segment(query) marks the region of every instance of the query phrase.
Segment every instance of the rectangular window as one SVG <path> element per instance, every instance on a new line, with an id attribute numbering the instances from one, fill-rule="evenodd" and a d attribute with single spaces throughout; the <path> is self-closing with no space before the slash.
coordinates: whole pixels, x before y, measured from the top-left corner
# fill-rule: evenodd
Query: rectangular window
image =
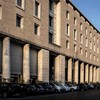
<path id="1" fill-rule="evenodd" d="M 76 44 L 74 44 L 74 52 L 76 52 Z"/>
<path id="2" fill-rule="evenodd" d="M 69 49 L 69 42 L 70 41 L 66 40 L 66 48 Z"/>
<path id="3" fill-rule="evenodd" d="M 82 48 L 80 48 L 80 53 L 82 56 Z"/>
<path id="4" fill-rule="evenodd" d="M 85 50 L 85 55 L 87 58 L 87 50 Z"/>
<path id="5" fill-rule="evenodd" d="M 23 17 L 17 14 L 16 17 L 16 26 L 22 28 L 23 28 L 23 19 L 22 21 Z"/>
<path id="6" fill-rule="evenodd" d="M 52 29 L 53 27 L 53 17 L 51 16 L 49 16 L 49 25 Z"/>
<path id="7" fill-rule="evenodd" d="M 49 32 L 49 42 L 52 43 L 54 42 L 53 39 L 54 41 L 53 34 Z"/>
<path id="8" fill-rule="evenodd" d="M 67 9 L 66 13 L 66 17 L 69 21 L 69 11 Z"/>
<path id="9" fill-rule="evenodd" d="M 85 28 L 85 32 L 87 35 L 87 28 Z"/>
<path id="10" fill-rule="evenodd" d="M 92 54 L 90 52 L 90 59 L 92 59 Z"/>
<path id="11" fill-rule="evenodd" d="M 83 28 L 82 23 L 80 23 L 80 27 L 82 31 Z"/>
<path id="12" fill-rule="evenodd" d="M 17 5 L 20 7 L 22 7 L 22 0 L 17 0 Z"/>
<path id="13" fill-rule="evenodd" d="M 34 33 L 35 35 L 39 35 L 39 25 L 35 23 L 34 24 Z"/>
<path id="14" fill-rule="evenodd" d="M 70 27 L 68 23 L 67 25 L 67 29 L 66 32 L 67 30 L 66 35 L 70 36 Z"/>
<path id="15" fill-rule="evenodd" d="M 74 31 L 74 40 L 77 40 L 77 32 L 75 28 Z"/>
<path id="16" fill-rule="evenodd" d="M 74 24 L 76 25 L 77 24 L 77 20 L 74 16 Z"/>
<path id="17" fill-rule="evenodd" d="M 84 35 L 80 34 L 80 43 L 83 44 L 83 36 Z"/>
<path id="18" fill-rule="evenodd" d="M 49 0 L 49 10 L 52 11 L 53 11 L 54 7 L 54 3 L 53 0 Z"/>

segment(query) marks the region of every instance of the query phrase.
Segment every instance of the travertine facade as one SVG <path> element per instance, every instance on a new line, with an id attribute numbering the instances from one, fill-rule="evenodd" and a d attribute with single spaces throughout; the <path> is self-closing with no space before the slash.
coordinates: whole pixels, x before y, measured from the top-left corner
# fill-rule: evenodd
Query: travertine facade
<path id="1" fill-rule="evenodd" d="M 11 81 L 18 82 L 22 81 L 27 82 L 34 82 L 35 78 L 41 81 L 50 81 L 52 80 L 66 82 L 77 82 L 75 83 L 84 82 L 100 82 L 100 46 L 100 33 L 77 8 L 68 0 L 0 0 L 0 66 L 1 80 L 4 81 Z"/>

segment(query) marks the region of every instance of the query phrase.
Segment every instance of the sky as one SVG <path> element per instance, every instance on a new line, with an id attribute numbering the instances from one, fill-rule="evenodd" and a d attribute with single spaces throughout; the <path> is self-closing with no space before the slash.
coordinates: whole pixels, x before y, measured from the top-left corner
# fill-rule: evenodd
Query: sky
<path id="1" fill-rule="evenodd" d="M 100 0 L 71 0 L 71 1 L 79 10 L 87 19 L 91 22 L 94 26 L 95 27 L 99 30 L 97 31 L 100 31 Z"/>

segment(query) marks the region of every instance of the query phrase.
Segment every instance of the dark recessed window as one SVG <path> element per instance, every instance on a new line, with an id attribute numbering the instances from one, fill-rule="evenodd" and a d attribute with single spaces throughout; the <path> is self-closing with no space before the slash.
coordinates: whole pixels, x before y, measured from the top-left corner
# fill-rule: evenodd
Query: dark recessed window
<path id="1" fill-rule="evenodd" d="M 53 0 L 49 0 L 49 10 L 52 11 L 53 11 L 53 7 L 54 9 L 53 4 Z"/>
<path id="2" fill-rule="evenodd" d="M 36 0 L 35 3 L 35 16 L 39 16 L 39 4 Z"/>
<path id="3" fill-rule="evenodd" d="M 53 28 L 53 17 L 51 16 L 49 16 L 49 26 Z"/>
<path id="4" fill-rule="evenodd" d="M 53 43 L 53 34 L 51 33 L 49 33 L 49 42 L 52 43 Z"/>
<path id="5" fill-rule="evenodd" d="M 35 23 L 34 26 L 34 34 L 38 35 L 39 33 L 39 25 Z"/>
<path id="6" fill-rule="evenodd" d="M 16 26 L 21 27 L 22 21 L 21 23 L 22 17 L 21 16 L 17 14 L 16 17 Z"/>
<path id="7" fill-rule="evenodd" d="M 17 5 L 21 7 L 22 7 L 22 0 L 17 0 Z"/>

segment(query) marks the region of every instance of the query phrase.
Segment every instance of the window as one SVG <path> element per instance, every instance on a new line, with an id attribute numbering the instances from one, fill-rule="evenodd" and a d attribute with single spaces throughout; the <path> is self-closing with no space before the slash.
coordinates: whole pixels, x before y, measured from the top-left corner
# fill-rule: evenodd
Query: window
<path id="1" fill-rule="evenodd" d="M 35 0 L 35 16 L 39 18 L 40 18 L 40 3 L 39 2 Z"/>
<path id="2" fill-rule="evenodd" d="M 49 32 L 49 42 L 52 43 L 54 42 L 54 38 L 52 33 Z"/>
<path id="3" fill-rule="evenodd" d="M 99 53 L 99 47 L 97 47 L 97 53 Z"/>
<path id="4" fill-rule="evenodd" d="M 85 55 L 87 58 L 87 50 L 85 50 Z"/>
<path id="5" fill-rule="evenodd" d="M 54 25 L 53 21 L 53 17 L 51 16 L 49 16 L 49 25 L 52 29 L 53 27 L 53 23 Z"/>
<path id="6" fill-rule="evenodd" d="M 83 44 L 83 36 L 84 35 L 80 34 L 80 43 Z"/>
<path id="7" fill-rule="evenodd" d="M 92 54 L 90 52 L 90 59 L 92 59 Z"/>
<path id="8" fill-rule="evenodd" d="M 94 49 L 94 53 L 96 49 L 96 46 L 94 43 L 93 51 Z"/>
<path id="9" fill-rule="evenodd" d="M 52 11 L 54 10 L 54 4 L 53 0 L 49 0 L 49 10 Z"/>
<path id="10" fill-rule="evenodd" d="M 77 40 L 77 32 L 75 28 L 74 31 L 74 40 Z"/>
<path id="11" fill-rule="evenodd" d="M 77 24 L 77 20 L 74 16 L 74 24 L 76 25 Z"/>
<path id="12" fill-rule="evenodd" d="M 96 38 L 96 37 L 94 34 L 94 42 Z"/>
<path id="13" fill-rule="evenodd" d="M 95 54 L 93 57 L 93 58 L 95 62 Z"/>
<path id="14" fill-rule="evenodd" d="M 82 23 L 80 23 L 80 28 L 82 31 L 83 28 Z"/>
<path id="15" fill-rule="evenodd" d="M 90 31 L 90 37 L 92 37 L 92 33 Z"/>
<path id="16" fill-rule="evenodd" d="M 69 49 L 69 42 L 70 41 L 66 40 L 66 48 Z"/>
<path id="17" fill-rule="evenodd" d="M 99 43 L 99 39 L 97 37 L 97 43 Z"/>
<path id="18" fill-rule="evenodd" d="M 90 40 L 90 49 L 92 49 L 92 42 Z"/>
<path id="19" fill-rule="evenodd" d="M 88 47 L 88 39 L 86 37 L 85 41 L 86 39 L 86 43 L 85 46 Z"/>
<path id="20" fill-rule="evenodd" d="M 23 17 L 17 14 L 16 17 L 16 26 L 22 28 L 23 28 Z"/>
<path id="21" fill-rule="evenodd" d="M 69 11 L 67 9 L 66 13 L 66 17 L 69 21 L 70 18 L 69 17 Z"/>
<path id="22" fill-rule="evenodd" d="M 85 28 L 85 32 L 87 35 L 87 28 Z"/>
<path id="23" fill-rule="evenodd" d="M 80 53 L 82 56 L 82 48 L 80 48 Z"/>
<path id="24" fill-rule="evenodd" d="M 34 24 L 34 33 L 35 35 L 39 35 L 39 25 L 35 23 Z"/>
<path id="25" fill-rule="evenodd" d="M 76 44 L 74 44 L 74 52 L 76 52 Z"/>
<path id="26" fill-rule="evenodd" d="M 67 31 L 66 35 L 70 36 L 70 27 L 68 23 L 67 25 L 67 30 L 65 31 Z"/>
<path id="27" fill-rule="evenodd" d="M 26 1 L 22 0 L 16 0 L 16 5 L 21 8 L 24 8 L 24 2 Z"/>
<path id="28" fill-rule="evenodd" d="M 97 62 L 99 62 L 99 59 L 97 55 Z"/>

